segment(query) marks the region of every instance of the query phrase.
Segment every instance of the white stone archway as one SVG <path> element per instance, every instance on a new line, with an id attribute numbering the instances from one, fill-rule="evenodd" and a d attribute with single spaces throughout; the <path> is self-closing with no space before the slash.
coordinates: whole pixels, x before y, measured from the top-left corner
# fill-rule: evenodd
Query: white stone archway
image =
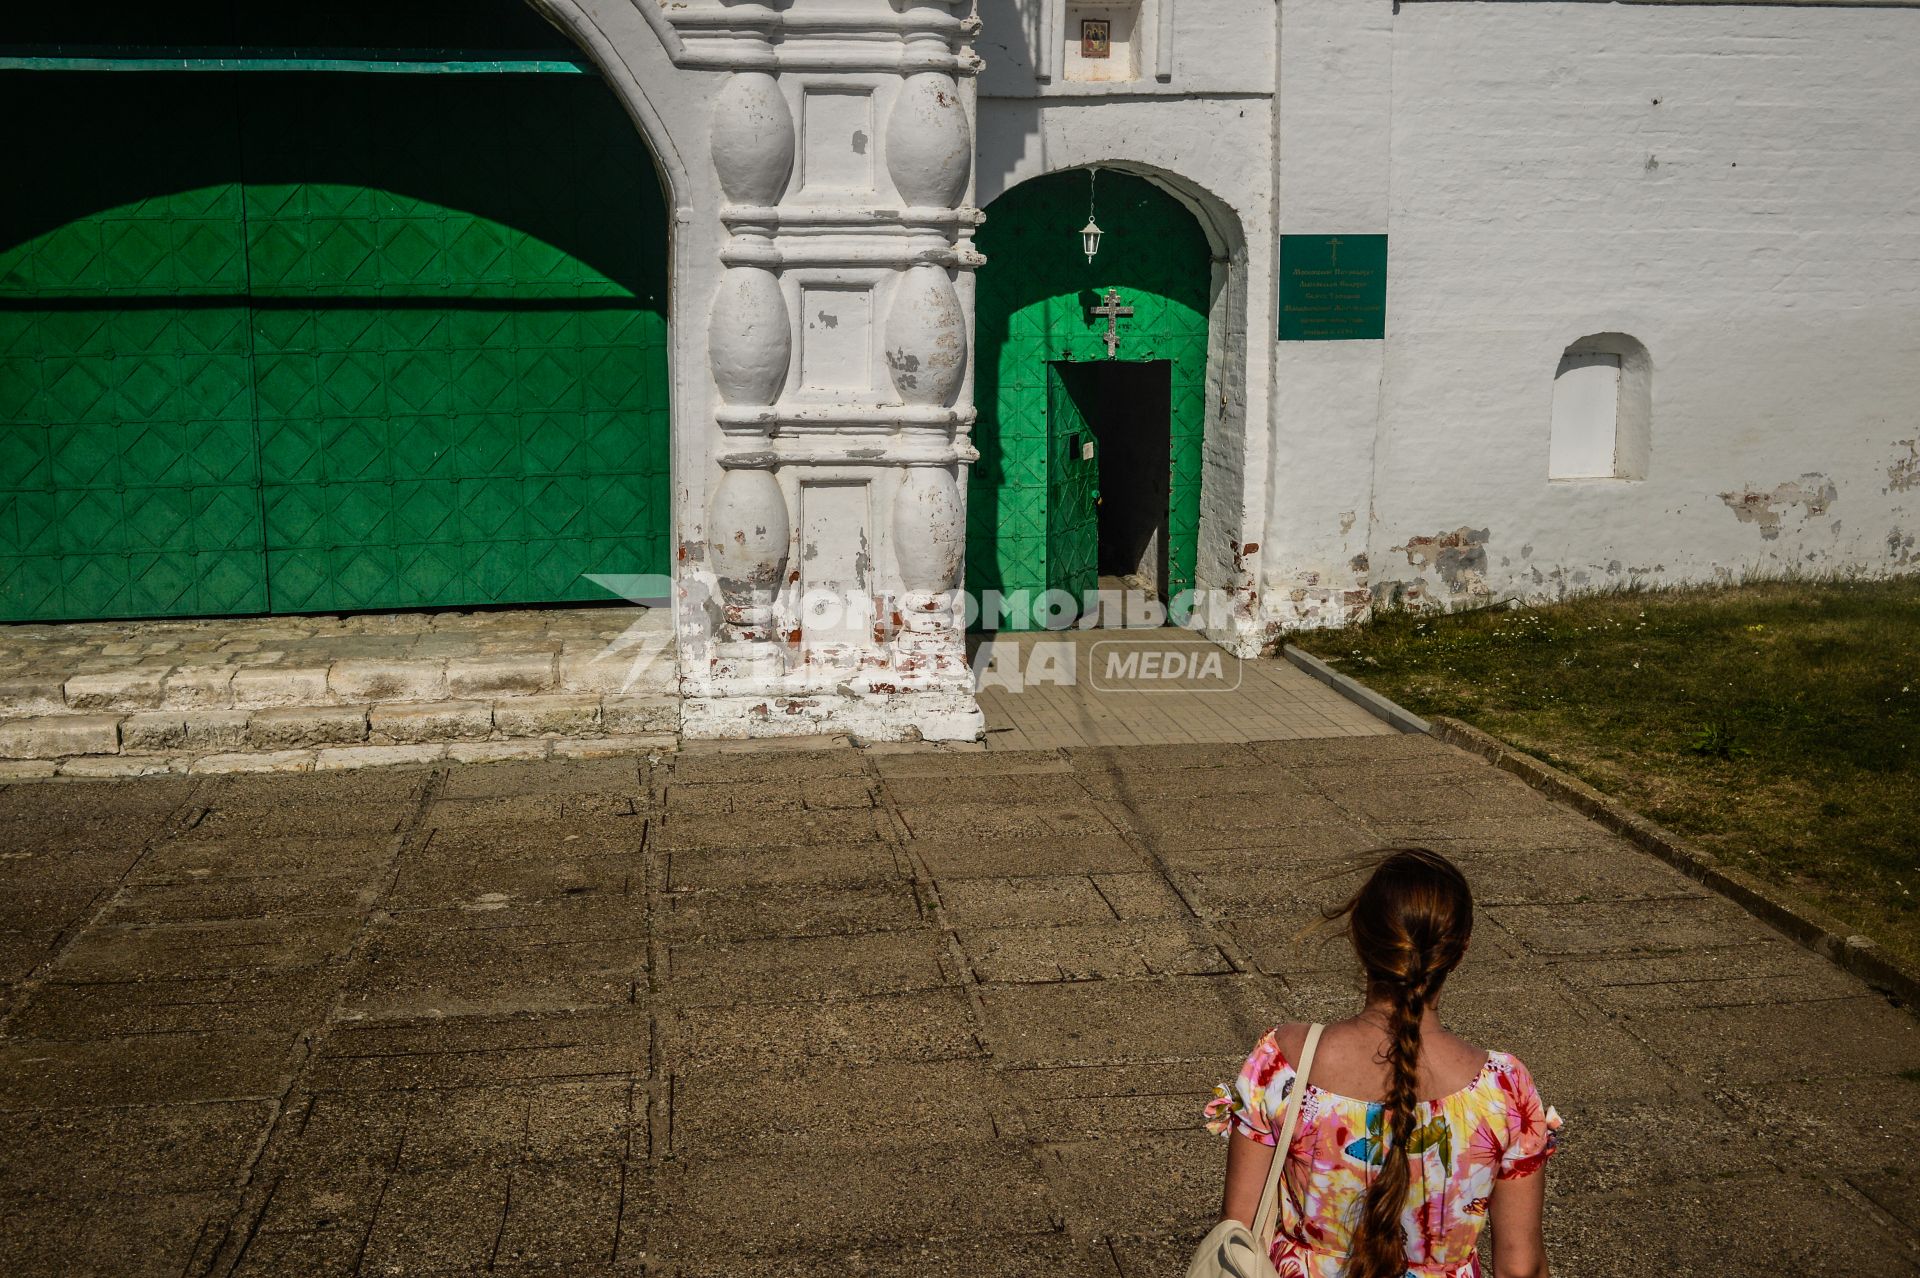
<path id="1" fill-rule="evenodd" d="M 868 739 L 974 739 L 983 729 L 963 651 L 956 589 L 965 524 L 958 468 L 971 459 L 973 155 L 973 29 L 950 0 L 869 1 L 824 13 L 766 3 L 694 3 L 665 10 L 624 0 L 533 0 L 598 65 L 656 154 L 674 211 L 672 293 L 676 633 L 684 732 L 702 738 L 848 731 Z"/>

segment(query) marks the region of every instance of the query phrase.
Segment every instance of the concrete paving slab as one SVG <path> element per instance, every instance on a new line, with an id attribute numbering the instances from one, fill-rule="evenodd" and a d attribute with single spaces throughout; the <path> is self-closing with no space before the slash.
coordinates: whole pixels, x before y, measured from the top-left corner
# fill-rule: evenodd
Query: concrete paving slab
<path id="1" fill-rule="evenodd" d="M 670 948 L 670 986 L 676 999 L 689 1006 L 785 1003 L 935 989 L 955 984 L 958 974 L 947 970 L 944 946 L 932 931 L 920 931 L 676 944 Z"/>
<path id="2" fill-rule="evenodd" d="M 688 1008 L 674 1016 L 667 1051 L 676 1068 L 717 1068 L 735 1072 L 797 1066 L 824 1058 L 855 1065 L 894 1060 L 947 1060 L 983 1055 L 966 995 L 956 987 L 937 990 L 827 1002 L 741 1008 Z"/>
<path id="3" fill-rule="evenodd" d="M 909 846 L 911 855 L 926 866 L 935 878 L 944 881 L 983 877 L 1015 877 L 1137 871 L 1149 867 L 1149 860 L 1119 833 L 1070 838 L 992 837 L 944 837 L 911 839 Z"/>
<path id="4" fill-rule="evenodd" d="M 744 890 L 677 891 L 664 896 L 664 913 L 656 913 L 652 921 L 655 934 L 666 941 L 733 941 L 776 936 L 825 936 L 922 927 L 926 921 L 913 888 L 903 880 L 840 886 L 812 884 Z"/>
<path id="5" fill-rule="evenodd" d="M 673 1149 L 678 1155 L 733 1158 L 751 1154 L 773 1155 L 797 1147 L 853 1155 L 872 1149 L 910 1149 L 991 1141 L 1001 1134 L 1011 1110 L 997 1072 L 981 1059 L 875 1063 L 852 1068 L 833 1061 L 763 1076 L 755 1087 L 777 1091 L 783 1102 L 743 1115 L 739 1077 L 723 1070 L 693 1069 L 674 1075 L 671 1092 Z"/>

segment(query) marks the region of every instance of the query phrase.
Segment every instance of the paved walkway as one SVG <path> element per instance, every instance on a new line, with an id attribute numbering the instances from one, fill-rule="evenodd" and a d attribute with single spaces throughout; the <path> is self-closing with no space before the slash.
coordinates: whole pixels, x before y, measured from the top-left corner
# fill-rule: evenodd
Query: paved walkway
<path id="1" fill-rule="evenodd" d="M 994 669 L 984 677 L 978 699 L 987 720 L 988 750 L 1237 742 L 1390 734 L 1395 730 L 1282 659 L 1241 660 L 1190 631 L 1166 628 L 1075 630 L 1001 636 L 982 641 Z"/>
<path id="2" fill-rule="evenodd" d="M 1347 1008 L 1353 979 L 1339 945 L 1298 944 L 1295 933 L 1355 882 L 1350 854 L 1388 840 L 1425 839 L 1462 860 L 1483 904 L 1471 954 L 1443 1006 L 1459 1030 L 1524 1055 L 1568 1124 L 1552 1174 L 1549 1236 L 1560 1275 L 1914 1274 L 1920 1025 L 1722 901 L 1477 761 L 1422 737 L 1391 735 L 1268 743 L 1029 752 L 781 751 L 303 775 L 16 784 L 0 792 L 0 1273 L 11 1275 L 568 1273 L 1138 1276 L 1175 1274 L 1217 1202 L 1221 1149 L 1195 1129 L 1201 1102 L 1268 1023 Z"/>

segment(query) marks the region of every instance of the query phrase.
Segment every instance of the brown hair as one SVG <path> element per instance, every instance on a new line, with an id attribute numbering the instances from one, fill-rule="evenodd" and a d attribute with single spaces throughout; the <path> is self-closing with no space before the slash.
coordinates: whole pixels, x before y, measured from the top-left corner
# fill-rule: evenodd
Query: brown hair
<path id="1" fill-rule="evenodd" d="M 1350 939 L 1367 977 L 1369 999 L 1389 999 L 1387 1062 L 1390 1068 L 1387 1142 L 1373 1153 L 1380 1166 L 1366 1193 L 1347 1278 L 1400 1278 L 1406 1271 L 1406 1238 L 1401 1218 L 1410 1182 L 1410 1149 L 1418 1097 L 1418 1067 L 1422 1016 L 1464 953 L 1472 928 L 1472 898 L 1463 874 L 1446 858 L 1425 848 L 1397 848 L 1389 851 L 1345 908 Z"/>

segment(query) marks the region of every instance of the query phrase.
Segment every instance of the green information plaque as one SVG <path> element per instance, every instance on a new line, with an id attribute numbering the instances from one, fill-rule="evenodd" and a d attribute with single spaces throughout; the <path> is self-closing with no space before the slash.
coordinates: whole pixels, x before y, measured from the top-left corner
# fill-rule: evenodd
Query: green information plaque
<path id="1" fill-rule="evenodd" d="M 1281 235 L 1278 340 L 1295 341 L 1383 339 L 1384 332 L 1387 274 L 1387 235 Z"/>

